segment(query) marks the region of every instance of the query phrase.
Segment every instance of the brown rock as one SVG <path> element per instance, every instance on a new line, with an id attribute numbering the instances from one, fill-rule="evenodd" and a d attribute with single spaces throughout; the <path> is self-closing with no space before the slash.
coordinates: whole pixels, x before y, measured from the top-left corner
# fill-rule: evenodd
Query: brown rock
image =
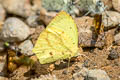
<path id="1" fill-rule="evenodd" d="M 120 12 L 120 0 L 112 0 L 113 7 L 116 11 Z"/>
<path id="2" fill-rule="evenodd" d="M 3 5 L 7 11 L 9 13 L 17 15 L 24 17 L 30 16 L 32 13 L 32 7 L 30 3 L 30 0 L 4 0 L 3 3 Z"/>
<path id="3" fill-rule="evenodd" d="M 57 13 L 55 12 L 48 12 L 43 8 L 41 8 L 40 13 L 40 20 L 44 22 L 46 26 L 47 25 L 48 25 L 51 20 L 55 17 Z"/>
<path id="4" fill-rule="evenodd" d="M 83 17 L 79 18 L 76 18 L 75 21 L 77 25 L 78 29 L 79 39 L 79 45 L 83 47 L 101 47 L 104 45 L 104 41 L 105 37 L 104 39 L 104 34 L 98 35 L 98 37 L 96 40 L 95 36 L 96 36 L 93 29 L 94 27 L 93 22 L 93 18 L 87 17 Z"/>
<path id="5" fill-rule="evenodd" d="M 103 16 L 103 21 L 102 21 L 104 25 L 105 30 L 106 29 L 109 29 L 114 27 L 120 23 L 120 13 L 113 11 L 105 11 L 107 12 L 102 14 Z"/>
<path id="6" fill-rule="evenodd" d="M 42 0 L 32 0 L 33 5 L 32 9 L 35 10 L 40 10 L 42 7 Z"/>

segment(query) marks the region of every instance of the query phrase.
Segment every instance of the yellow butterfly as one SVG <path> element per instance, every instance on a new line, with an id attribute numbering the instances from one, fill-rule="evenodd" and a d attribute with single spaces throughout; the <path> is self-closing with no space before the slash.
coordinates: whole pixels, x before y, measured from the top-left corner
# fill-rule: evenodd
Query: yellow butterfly
<path id="1" fill-rule="evenodd" d="M 38 58 L 40 63 L 43 64 L 44 64 L 56 61 L 61 59 L 65 59 L 70 58 L 77 55 L 78 51 L 78 34 L 77 27 L 74 21 L 70 15 L 63 11 L 62 11 L 57 14 L 57 15 L 50 23 L 46 28 L 40 35 L 36 43 L 34 49 L 33 47 L 33 52 L 35 53 Z"/>

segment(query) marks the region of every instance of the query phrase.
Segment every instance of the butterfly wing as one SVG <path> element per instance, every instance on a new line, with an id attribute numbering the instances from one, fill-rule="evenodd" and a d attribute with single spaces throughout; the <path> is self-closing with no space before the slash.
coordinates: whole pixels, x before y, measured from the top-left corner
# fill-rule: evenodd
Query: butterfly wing
<path id="1" fill-rule="evenodd" d="M 63 11 L 59 13 L 50 23 L 47 27 L 48 28 L 53 27 L 59 29 L 68 35 L 72 40 L 73 44 L 78 45 L 78 34 L 77 27 L 74 21 L 71 16 L 70 16 L 65 12 Z"/>
<path id="2" fill-rule="evenodd" d="M 33 50 L 33 51 L 37 56 L 41 64 L 49 63 L 60 59 L 64 59 L 72 57 L 76 55 L 77 54 L 78 46 L 78 37 L 77 28 L 74 22 L 70 16 L 64 12 L 60 12 L 52 21 L 47 27 L 46 30 L 43 31 L 40 35 Z"/>

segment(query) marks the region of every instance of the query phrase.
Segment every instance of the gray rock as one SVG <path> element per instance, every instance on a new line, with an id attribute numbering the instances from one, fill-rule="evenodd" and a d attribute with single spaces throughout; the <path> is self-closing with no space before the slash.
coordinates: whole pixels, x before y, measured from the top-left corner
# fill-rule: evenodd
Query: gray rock
<path id="1" fill-rule="evenodd" d="M 84 80 L 84 78 L 87 74 L 89 70 L 87 68 L 84 68 L 80 69 L 80 71 L 76 73 L 74 73 L 72 79 L 70 80 Z"/>
<path id="2" fill-rule="evenodd" d="M 13 17 L 9 18 L 5 21 L 5 22 L 3 27 L 1 31 L 0 38 L 1 39 L 5 41 L 10 42 L 22 41 L 26 39 L 30 34 L 30 32 L 29 28 L 24 22 L 17 18 Z"/>
<path id="3" fill-rule="evenodd" d="M 120 13 L 113 11 L 105 11 L 107 12 L 102 14 L 103 16 L 103 20 L 102 21 L 104 25 L 104 26 L 105 29 L 109 29 L 114 27 L 120 23 Z"/>
<path id="4" fill-rule="evenodd" d="M 28 17 L 26 21 L 27 23 L 30 27 L 34 27 L 34 28 L 38 26 L 39 24 L 38 25 L 38 20 L 39 16 L 35 15 L 32 15 Z"/>
<path id="5" fill-rule="evenodd" d="M 5 20 L 6 14 L 6 12 L 2 5 L 0 3 L 0 22 Z"/>
<path id="6" fill-rule="evenodd" d="M 33 47 L 33 45 L 31 41 L 29 40 L 27 40 L 25 41 L 18 46 L 18 47 L 21 51 L 21 53 L 29 56 L 29 55 L 33 55 L 32 51 Z"/>
<path id="7" fill-rule="evenodd" d="M 104 70 L 96 69 L 92 70 L 89 70 L 86 77 L 85 76 L 85 80 L 110 80 L 109 76 L 107 74 Z"/>
<path id="8" fill-rule="evenodd" d="M 46 0 L 43 0 L 42 3 L 42 5 L 45 9 L 53 11 L 57 11 L 58 9 L 58 11 L 62 9 L 63 7 L 64 4 L 65 6 L 64 0 L 48 0 L 50 1 Z"/>
<path id="9" fill-rule="evenodd" d="M 71 0 L 48 0 L 50 1 L 46 0 L 42 0 L 42 5 L 46 10 L 51 11 L 59 11 L 63 10 L 69 13 L 70 14 L 77 14 L 79 11 L 75 6 L 71 4 Z"/>
<path id="10" fill-rule="evenodd" d="M 17 15 L 24 17 L 30 16 L 32 13 L 32 6 L 30 5 L 30 1 L 28 0 L 3 0 L 3 5 L 8 13 L 14 14 Z"/>

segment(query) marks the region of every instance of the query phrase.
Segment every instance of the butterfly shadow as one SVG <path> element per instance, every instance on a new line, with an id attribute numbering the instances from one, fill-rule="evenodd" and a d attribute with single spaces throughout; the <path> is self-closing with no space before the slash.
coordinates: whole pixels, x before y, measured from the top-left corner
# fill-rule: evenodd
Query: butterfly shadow
<path id="1" fill-rule="evenodd" d="M 95 47 L 96 41 L 97 43 L 98 36 L 99 35 L 95 33 L 95 28 L 93 27 L 91 27 L 92 33 L 92 39 L 90 45 L 94 47 Z"/>
<path id="2" fill-rule="evenodd" d="M 59 62 L 61 63 L 56 65 L 55 63 L 55 70 L 61 70 L 62 69 L 71 67 L 74 63 L 73 61 L 65 60 L 61 62 Z"/>

